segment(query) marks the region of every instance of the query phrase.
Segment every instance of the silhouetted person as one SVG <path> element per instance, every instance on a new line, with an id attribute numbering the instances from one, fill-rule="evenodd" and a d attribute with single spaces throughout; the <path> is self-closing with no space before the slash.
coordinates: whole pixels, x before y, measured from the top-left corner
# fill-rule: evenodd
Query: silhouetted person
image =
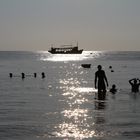
<path id="1" fill-rule="evenodd" d="M 109 66 L 109 69 L 112 69 L 112 66 Z"/>
<path id="2" fill-rule="evenodd" d="M 111 89 L 110 90 L 111 93 L 114 94 L 117 92 L 116 86 L 117 85 L 113 84 Z"/>
<path id="3" fill-rule="evenodd" d="M 25 74 L 23 73 L 21 73 L 22 80 L 23 79 L 25 78 Z"/>
<path id="4" fill-rule="evenodd" d="M 34 78 L 38 77 L 37 76 L 37 73 L 34 73 Z"/>
<path id="5" fill-rule="evenodd" d="M 114 72 L 114 70 L 111 70 L 111 72 Z"/>
<path id="6" fill-rule="evenodd" d="M 13 74 L 11 73 L 9 73 L 9 77 L 12 78 L 13 76 Z"/>
<path id="7" fill-rule="evenodd" d="M 98 88 L 98 98 L 103 98 L 104 100 L 106 93 L 106 84 L 108 87 L 108 83 L 106 75 L 104 71 L 103 69 L 102 71 L 102 66 L 100 65 L 98 65 L 97 69 L 98 67 L 98 71 L 96 71 L 95 76 L 95 88 Z M 98 81 L 98 85 L 97 83 Z"/>
<path id="8" fill-rule="evenodd" d="M 131 91 L 137 93 L 135 92 L 139 92 L 140 80 L 135 78 L 130 80 L 129 81 L 129 82 L 132 88 Z"/>
<path id="9" fill-rule="evenodd" d="M 42 75 L 42 78 L 45 78 L 45 73 L 43 71 L 41 75 Z"/>

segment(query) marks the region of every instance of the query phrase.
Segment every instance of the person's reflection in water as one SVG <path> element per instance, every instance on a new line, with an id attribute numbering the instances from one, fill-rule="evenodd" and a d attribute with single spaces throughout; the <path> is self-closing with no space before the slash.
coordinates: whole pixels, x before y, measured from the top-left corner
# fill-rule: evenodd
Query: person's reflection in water
<path id="1" fill-rule="evenodd" d="M 105 115 L 104 111 L 106 107 L 106 103 L 105 98 L 106 100 L 106 94 L 104 93 L 97 93 L 98 95 L 98 100 L 95 100 L 95 110 L 97 110 L 97 114 L 93 117 L 95 117 L 95 123 L 98 124 L 102 124 L 102 125 L 106 122 L 105 118 L 104 114 Z M 100 128 L 96 129 L 98 131 L 96 132 L 100 134 L 103 128 L 104 127 L 98 127 Z"/>
<path id="2" fill-rule="evenodd" d="M 105 105 L 106 93 L 101 92 L 99 93 L 98 94 L 98 99 L 99 100 L 95 101 L 95 108 L 96 110 L 105 109 Z"/>

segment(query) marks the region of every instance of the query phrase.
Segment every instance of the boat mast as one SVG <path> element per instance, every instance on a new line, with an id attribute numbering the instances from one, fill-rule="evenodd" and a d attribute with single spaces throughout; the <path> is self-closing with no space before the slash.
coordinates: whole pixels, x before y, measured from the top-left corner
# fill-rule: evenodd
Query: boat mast
<path id="1" fill-rule="evenodd" d="M 77 43 L 77 48 L 78 46 L 78 41 Z"/>

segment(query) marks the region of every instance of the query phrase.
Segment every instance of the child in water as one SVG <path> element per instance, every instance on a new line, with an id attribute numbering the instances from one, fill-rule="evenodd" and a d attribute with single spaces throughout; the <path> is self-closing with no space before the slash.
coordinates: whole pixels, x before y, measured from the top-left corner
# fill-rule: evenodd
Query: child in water
<path id="1" fill-rule="evenodd" d="M 110 90 L 111 93 L 114 94 L 117 92 L 116 86 L 117 85 L 113 84 L 111 89 Z"/>

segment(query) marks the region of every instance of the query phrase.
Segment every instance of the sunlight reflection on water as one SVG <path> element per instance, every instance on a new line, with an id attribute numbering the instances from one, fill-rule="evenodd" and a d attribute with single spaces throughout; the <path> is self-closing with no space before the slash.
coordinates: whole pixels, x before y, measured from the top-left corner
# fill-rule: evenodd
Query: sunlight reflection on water
<path id="1" fill-rule="evenodd" d="M 66 66 L 70 68 L 65 68 L 62 66 L 58 67 L 63 71 L 63 73 L 58 80 L 59 84 L 60 95 L 62 98 L 62 100 L 58 100 L 59 104 L 63 103 L 63 106 L 60 111 L 57 112 L 57 114 L 52 114 L 54 113 L 50 114 L 55 116 L 55 115 L 60 117 L 61 119 L 58 123 L 53 126 L 54 130 L 51 134 L 53 138 L 53 135 L 55 138 L 62 139 L 72 139 L 79 140 L 91 138 L 103 137 L 105 134 L 104 130 L 101 129 L 103 128 L 96 128 L 96 124 L 97 126 L 99 122 L 105 123 L 104 113 L 94 114 L 97 113 L 100 108 L 101 112 L 105 109 L 105 102 L 101 103 L 97 102 L 98 103 L 94 104 L 95 100 L 94 98 L 97 91 L 95 88 L 91 87 L 86 87 L 86 83 L 87 81 L 80 75 L 86 73 L 86 71 L 81 71 L 79 66 L 76 64 L 71 64 Z M 42 53 L 40 59 L 40 60 L 45 61 L 79 61 L 83 60 L 92 59 L 102 56 L 101 52 L 94 52 L 86 51 L 82 54 L 54 54 Z M 82 86 L 84 82 L 85 86 Z M 91 109 L 88 107 L 91 106 Z"/>
<path id="2" fill-rule="evenodd" d="M 73 138 L 76 140 L 80 140 L 95 137 L 97 137 L 97 134 L 96 134 L 94 129 L 91 129 L 91 127 L 94 127 L 94 122 L 92 116 L 90 116 L 89 109 L 84 107 L 83 109 L 81 106 L 82 104 L 89 103 L 89 99 L 87 98 L 86 97 L 87 93 L 92 93 L 96 91 L 96 89 L 89 87 L 82 87 L 80 86 L 81 82 L 76 78 L 70 78 L 66 79 L 60 79 L 60 81 L 59 81 L 62 86 L 66 87 L 66 90 L 61 94 L 64 96 L 66 103 L 70 106 L 61 112 L 61 115 L 65 118 L 63 122 L 55 126 L 56 131 L 55 132 L 56 137 L 67 138 Z M 92 119 L 91 123 L 88 122 Z"/>
<path id="3" fill-rule="evenodd" d="M 101 56 L 103 52 L 97 51 L 85 51 L 81 54 L 51 54 L 45 51 L 40 51 L 39 54 L 40 52 L 40 57 L 39 59 L 43 61 L 79 61 L 89 59 L 97 58 Z"/>
<path id="4" fill-rule="evenodd" d="M 74 88 L 75 87 L 71 88 L 71 90 L 79 92 L 79 93 L 84 92 L 89 92 L 87 93 L 92 92 L 97 92 L 97 89 L 89 87 L 82 87 Z"/>
<path id="5" fill-rule="evenodd" d="M 81 140 L 85 138 L 90 138 L 94 136 L 95 135 L 95 131 L 90 131 L 86 128 L 81 128 L 77 125 L 79 124 L 67 123 L 63 123 L 61 124 L 57 127 L 55 128 L 60 129 L 60 131 L 55 133 L 57 134 L 56 135 L 60 137 L 68 137 L 75 138 L 77 140 Z"/>
<path id="6" fill-rule="evenodd" d="M 46 115 L 49 119 L 51 117 L 58 118 L 59 121 L 56 123 L 54 123 L 53 130 L 51 133 L 48 132 L 44 134 L 43 135 L 44 138 L 64 139 L 65 140 L 71 139 L 75 140 L 94 139 L 101 139 L 108 136 L 108 135 L 113 136 L 118 134 L 114 133 L 109 132 L 111 131 L 106 131 L 105 127 L 106 123 L 105 113 L 107 100 L 98 100 L 94 98 L 97 91 L 95 88 L 91 87 L 84 87 L 80 85 L 82 81 L 77 78 L 66 78 L 59 79 L 60 86 L 61 92 L 62 90 L 61 95 L 63 99 L 64 100 L 59 100 L 59 103 L 65 105 L 59 110 L 60 111 L 47 113 Z"/>

